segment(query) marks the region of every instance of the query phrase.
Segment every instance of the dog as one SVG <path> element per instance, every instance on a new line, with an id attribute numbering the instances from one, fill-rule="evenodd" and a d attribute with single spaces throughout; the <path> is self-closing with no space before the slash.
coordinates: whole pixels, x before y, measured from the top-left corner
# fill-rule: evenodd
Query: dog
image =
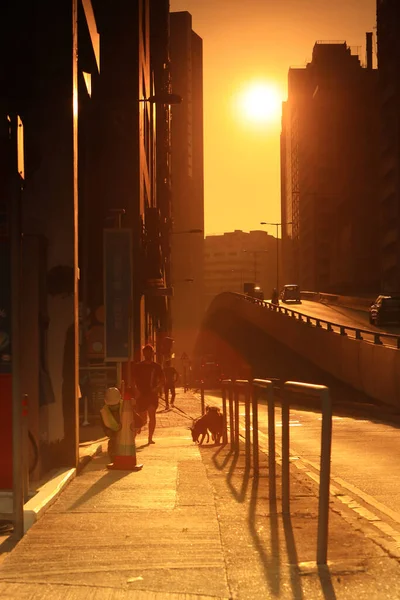
<path id="1" fill-rule="evenodd" d="M 200 446 L 203 442 L 207 436 L 207 444 L 209 441 L 209 431 L 212 435 L 212 439 L 217 446 L 220 442 L 221 438 L 223 434 L 224 420 L 219 408 L 207 406 L 206 409 L 206 413 L 195 421 L 190 429 L 192 433 L 192 438 L 193 442 L 198 442 L 201 435 Z"/>
<path id="2" fill-rule="evenodd" d="M 189 428 L 191 431 L 193 443 L 194 442 L 202 444 L 206 436 L 207 438 L 207 443 L 209 442 L 208 421 L 208 413 L 199 418 L 194 421 L 192 427 Z M 200 442 L 199 441 L 199 436 L 202 436 Z"/>
<path id="3" fill-rule="evenodd" d="M 206 411 L 206 415 L 209 415 L 208 422 L 207 426 L 212 435 L 212 439 L 216 445 L 220 444 L 223 435 L 224 425 L 224 419 L 223 415 L 218 407 L 207 406 Z"/>

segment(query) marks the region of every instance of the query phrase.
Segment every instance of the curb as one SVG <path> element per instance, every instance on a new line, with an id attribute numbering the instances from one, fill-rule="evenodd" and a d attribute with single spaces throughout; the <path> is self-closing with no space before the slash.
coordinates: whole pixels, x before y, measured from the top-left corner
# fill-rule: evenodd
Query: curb
<path id="1" fill-rule="evenodd" d="M 79 462 L 77 468 L 65 469 L 59 470 L 52 478 L 40 487 L 38 491 L 24 506 L 24 534 L 30 529 L 56 500 L 65 488 L 82 470 L 92 459 L 96 455 L 101 453 L 102 449 L 102 443 L 97 442 L 85 448 L 85 454 L 79 458 Z"/>
<path id="2" fill-rule="evenodd" d="M 38 492 L 24 506 L 24 533 L 26 533 L 32 526 L 56 500 L 61 492 L 72 479 L 76 476 L 77 471 L 76 467 L 71 469 L 61 470 L 56 473 L 55 476 L 39 488 Z"/>

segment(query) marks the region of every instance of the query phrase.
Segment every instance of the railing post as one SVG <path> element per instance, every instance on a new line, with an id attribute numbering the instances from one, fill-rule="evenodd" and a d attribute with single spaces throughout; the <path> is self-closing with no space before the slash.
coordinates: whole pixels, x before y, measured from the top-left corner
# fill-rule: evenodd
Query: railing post
<path id="1" fill-rule="evenodd" d="M 234 449 L 234 407 L 233 409 L 234 403 L 233 394 L 234 386 L 232 380 L 229 386 L 228 394 L 229 410 L 229 419 L 230 439 L 230 443 L 231 451 L 235 450 Z"/>
<path id="2" fill-rule="evenodd" d="M 276 470 L 275 447 L 275 406 L 273 384 L 271 383 L 267 389 L 268 422 L 268 460 L 269 482 L 269 492 L 270 502 L 276 503 Z"/>
<path id="3" fill-rule="evenodd" d="M 340 335 L 343 336 L 347 336 L 346 329 L 346 327 L 342 325 L 340 327 Z"/>
<path id="4" fill-rule="evenodd" d="M 374 336 L 374 344 L 378 345 L 382 345 L 382 342 L 380 338 L 380 334 L 379 333 L 375 333 Z"/>
<path id="5" fill-rule="evenodd" d="M 234 439 L 235 454 L 239 453 L 239 437 L 240 433 L 239 424 L 239 389 L 237 384 L 235 384 L 234 389 L 234 433 L 235 431 Z"/>
<path id="6" fill-rule="evenodd" d="M 200 382 L 200 390 L 201 408 L 201 414 L 204 415 L 205 413 L 205 409 L 204 390 L 204 382 L 202 379 Z"/>
<path id="7" fill-rule="evenodd" d="M 253 452 L 253 473 L 256 478 L 259 474 L 259 447 L 258 424 L 258 395 L 256 390 L 256 386 L 252 382 L 250 389 L 251 398 L 252 404 L 252 412 Z"/>
<path id="8" fill-rule="evenodd" d="M 222 386 L 222 401 L 223 421 L 224 425 L 223 426 L 223 445 L 227 445 L 227 383 L 223 381 Z"/>
<path id="9" fill-rule="evenodd" d="M 289 403 L 288 392 L 284 386 L 281 405 L 282 436 L 282 512 L 288 514 L 290 510 L 290 492 L 289 469 L 289 444 L 290 440 L 289 433 Z"/>
<path id="10" fill-rule="evenodd" d="M 332 426 L 332 405 L 328 388 L 320 391 L 322 406 L 321 448 L 320 467 L 320 479 L 319 502 L 318 528 L 317 543 L 317 564 L 326 564 L 327 560 L 328 531 L 329 511 L 329 499 L 330 477 Z"/>
<path id="11" fill-rule="evenodd" d="M 250 429 L 250 381 L 244 388 L 245 408 L 245 462 L 246 470 L 250 470 L 251 464 L 251 443 L 250 434 L 251 436 Z"/>
<path id="12" fill-rule="evenodd" d="M 289 398 L 291 394 L 298 392 L 307 393 L 320 399 L 322 408 L 320 475 L 318 511 L 318 523 L 316 563 L 323 566 L 327 561 L 329 506 L 331 449 L 332 429 L 332 405 L 328 388 L 326 386 L 287 381 L 284 386 L 284 395 L 282 405 L 282 511 L 289 512 Z"/>

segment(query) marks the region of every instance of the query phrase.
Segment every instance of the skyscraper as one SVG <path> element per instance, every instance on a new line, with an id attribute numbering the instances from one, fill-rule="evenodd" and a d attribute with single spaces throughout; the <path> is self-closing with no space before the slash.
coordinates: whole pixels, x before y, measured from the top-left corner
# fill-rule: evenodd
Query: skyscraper
<path id="1" fill-rule="evenodd" d="M 349 293 L 374 293 L 379 291 L 379 254 L 375 248 L 380 233 L 376 220 L 376 209 L 378 198 L 378 128 L 377 71 L 372 69 L 372 44 L 366 68 L 362 67 L 358 56 L 353 55 L 345 42 L 318 42 L 314 45 L 312 60 L 306 67 L 289 69 L 289 82 L 288 100 L 284 103 L 281 140 L 282 222 L 293 224 L 283 226 L 283 253 L 285 264 L 286 279 L 300 284 L 303 289 Z"/>
<path id="2" fill-rule="evenodd" d="M 383 292 L 398 292 L 400 288 L 400 133 L 399 125 L 400 115 L 400 42 L 398 33 L 400 28 L 400 4 L 395 0 L 378 0 L 377 5 L 378 66 L 381 117 L 380 146 L 381 151 L 380 164 L 380 220 L 381 236 L 380 240 L 381 266 L 381 286 Z"/>
<path id="3" fill-rule="evenodd" d="M 173 336 L 176 340 L 176 352 L 178 359 L 183 352 L 191 354 L 204 309 L 203 272 L 204 216 L 203 153 L 203 93 L 202 40 L 192 29 L 192 16 L 187 12 L 171 13 L 170 20 L 171 74 L 173 91 L 183 97 L 182 104 L 172 108 L 172 217 L 173 225 L 171 235 L 171 274 L 174 291 L 172 307 Z"/>

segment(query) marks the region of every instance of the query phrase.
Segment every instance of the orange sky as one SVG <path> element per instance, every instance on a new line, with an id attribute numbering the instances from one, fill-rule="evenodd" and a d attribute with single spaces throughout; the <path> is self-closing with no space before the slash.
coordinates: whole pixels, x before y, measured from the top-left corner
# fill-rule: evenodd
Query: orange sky
<path id="1" fill-rule="evenodd" d="M 356 47 L 363 61 L 365 56 L 365 31 L 375 31 L 375 0 L 170 0 L 171 11 L 186 10 L 192 14 L 194 31 L 203 38 L 204 64 L 205 224 L 206 234 L 242 229 L 246 231 L 259 228 L 259 221 L 280 221 L 280 180 L 279 149 L 280 115 L 271 124 L 254 126 L 232 110 L 233 99 L 238 89 L 249 81 L 262 79 L 279 86 L 285 100 L 287 88 L 287 74 L 289 66 L 302 66 L 310 59 L 315 40 L 346 40 L 349 46 Z M 276 229 L 272 227 L 266 230 L 274 235 Z"/>

